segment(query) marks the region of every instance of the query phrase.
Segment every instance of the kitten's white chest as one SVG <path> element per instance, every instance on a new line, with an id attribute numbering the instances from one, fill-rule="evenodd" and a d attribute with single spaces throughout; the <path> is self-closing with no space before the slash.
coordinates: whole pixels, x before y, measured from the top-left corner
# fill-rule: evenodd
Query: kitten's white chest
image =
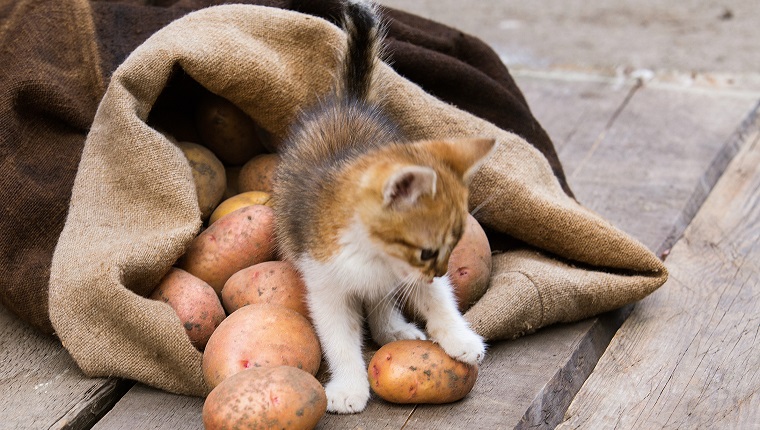
<path id="1" fill-rule="evenodd" d="M 369 297 L 375 297 L 379 294 L 385 295 L 399 285 L 401 278 L 388 259 L 378 247 L 370 240 L 369 236 L 360 223 L 355 222 L 344 230 L 340 241 L 341 245 L 341 250 L 326 262 L 317 261 L 306 255 L 299 258 L 298 265 L 305 279 L 318 279 L 322 282 L 310 283 L 314 285 L 331 285 L 330 289 L 336 293 L 349 294 L 364 298 Z"/>

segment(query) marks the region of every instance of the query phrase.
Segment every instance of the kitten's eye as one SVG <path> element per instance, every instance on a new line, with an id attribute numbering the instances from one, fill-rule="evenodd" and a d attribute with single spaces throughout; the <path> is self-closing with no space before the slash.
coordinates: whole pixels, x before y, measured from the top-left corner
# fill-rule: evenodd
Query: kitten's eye
<path id="1" fill-rule="evenodd" d="M 421 251 L 420 258 L 421 261 L 426 261 L 431 260 L 437 258 L 439 251 L 437 250 L 426 249 L 422 249 Z"/>

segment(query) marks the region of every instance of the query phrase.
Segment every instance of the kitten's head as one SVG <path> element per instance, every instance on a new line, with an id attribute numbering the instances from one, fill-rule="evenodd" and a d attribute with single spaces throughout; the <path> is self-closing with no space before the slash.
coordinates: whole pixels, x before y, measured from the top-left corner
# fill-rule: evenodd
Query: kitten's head
<path id="1" fill-rule="evenodd" d="M 381 254 L 399 278 L 430 281 L 433 277 L 442 276 L 447 272 L 449 256 L 462 235 L 468 211 L 468 185 L 473 175 L 495 148 L 494 139 L 460 139 L 456 140 L 437 140 L 387 146 L 367 157 L 359 173 L 360 189 L 356 208 L 356 212 L 375 249 L 381 250 Z"/>

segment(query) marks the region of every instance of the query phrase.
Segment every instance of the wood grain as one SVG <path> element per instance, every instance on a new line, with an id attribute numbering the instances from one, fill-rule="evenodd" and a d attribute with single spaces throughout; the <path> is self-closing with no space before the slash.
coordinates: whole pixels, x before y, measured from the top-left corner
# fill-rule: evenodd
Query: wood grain
<path id="1" fill-rule="evenodd" d="M 143 429 L 154 429 L 197 430 L 203 428 L 202 417 L 203 398 L 175 395 L 137 383 L 93 428 L 94 430 L 105 429 L 113 430 L 122 429 L 126 430 Z"/>
<path id="2" fill-rule="evenodd" d="M 322 430 L 342 429 L 351 430 L 362 430 L 373 429 L 392 430 L 404 428 L 405 424 L 416 407 L 415 405 L 406 405 L 392 404 L 384 401 L 374 396 L 370 401 L 366 409 L 361 414 L 348 415 L 326 414 L 317 425 L 317 429 Z"/>
<path id="3" fill-rule="evenodd" d="M 0 390 L 0 410 L 3 416 L 0 427 L 13 429 L 52 428 L 88 428 L 107 411 L 127 388 L 123 382 L 99 378 L 86 378 L 57 340 L 53 337 L 42 335 L 10 313 L 4 306 L 0 306 Z"/>
<path id="4" fill-rule="evenodd" d="M 562 160 L 566 168 L 569 182 L 580 202 L 638 239 L 655 252 L 661 253 L 672 246 L 675 227 L 682 231 L 706 197 L 727 163 L 717 164 L 711 172 L 710 167 L 716 159 L 729 160 L 737 151 L 731 151 L 736 131 L 744 128 L 743 121 L 756 105 L 756 100 L 740 97 L 644 87 L 638 88 L 599 141 L 581 158 L 574 156 Z"/>
<path id="5" fill-rule="evenodd" d="M 562 428 L 760 428 L 760 316 L 757 311 L 760 307 L 760 133 L 749 135 L 743 149 L 730 165 L 683 236 L 674 247 L 667 262 L 671 275 L 666 285 L 643 301 L 620 329 L 596 369 L 571 405 Z"/>
<path id="6" fill-rule="evenodd" d="M 627 106 L 627 101 L 638 88 L 636 81 L 620 81 L 591 75 L 570 77 L 560 74 L 545 74 L 527 71 L 515 71 L 513 75 L 517 84 L 524 94 L 534 115 L 550 136 L 567 175 L 572 173 L 580 163 L 603 138 L 619 114 Z"/>

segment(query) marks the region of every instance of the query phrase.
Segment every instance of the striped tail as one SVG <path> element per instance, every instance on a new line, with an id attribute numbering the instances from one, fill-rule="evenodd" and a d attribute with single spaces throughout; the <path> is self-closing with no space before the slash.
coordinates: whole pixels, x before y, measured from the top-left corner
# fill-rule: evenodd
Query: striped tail
<path id="1" fill-rule="evenodd" d="M 348 99 L 367 101 L 371 96 L 371 83 L 374 70 L 375 62 L 381 55 L 382 30 L 379 17 L 375 6 L 368 1 L 356 0 L 346 0 L 342 24 L 347 34 L 347 51 L 343 61 L 342 96 Z"/>

